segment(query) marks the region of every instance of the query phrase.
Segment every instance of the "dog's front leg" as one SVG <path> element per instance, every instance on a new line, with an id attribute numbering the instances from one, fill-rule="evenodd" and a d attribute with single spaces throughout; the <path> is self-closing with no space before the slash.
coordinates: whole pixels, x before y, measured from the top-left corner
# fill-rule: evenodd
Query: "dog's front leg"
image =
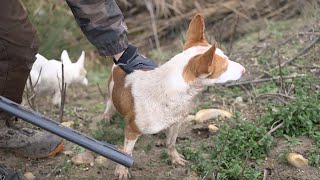
<path id="1" fill-rule="evenodd" d="M 130 127 L 126 127 L 125 132 L 125 134 L 124 149 L 123 149 L 126 153 L 131 154 L 132 154 L 135 144 L 137 140 L 140 135 L 141 134 L 135 133 L 137 132 L 132 131 Z M 116 167 L 115 174 L 119 179 L 120 180 L 131 178 L 131 176 L 129 172 L 128 168 L 124 167 L 126 166 L 120 165 L 118 164 Z"/>
<path id="2" fill-rule="evenodd" d="M 53 96 L 52 100 L 52 104 L 56 106 L 60 107 L 61 103 L 61 93 L 59 89 L 57 90 L 56 90 Z"/>
<path id="3" fill-rule="evenodd" d="M 184 158 L 184 156 L 177 152 L 176 148 L 175 146 L 181 124 L 182 123 L 177 123 L 170 127 L 167 134 L 167 143 L 168 153 L 171 159 L 172 166 L 178 164 L 184 166 L 188 161 L 187 162 Z"/>

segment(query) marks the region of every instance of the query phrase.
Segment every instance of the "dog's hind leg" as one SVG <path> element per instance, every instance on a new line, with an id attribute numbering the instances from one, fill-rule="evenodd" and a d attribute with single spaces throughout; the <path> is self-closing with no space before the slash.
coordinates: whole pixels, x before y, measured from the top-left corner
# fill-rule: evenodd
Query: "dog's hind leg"
<path id="1" fill-rule="evenodd" d="M 186 166 L 185 165 L 188 161 L 185 160 L 183 155 L 182 155 L 179 153 L 177 151 L 175 146 L 181 124 L 182 123 L 180 123 L 172 125 L 168 130 L 167 137 L 167 143 L 168 153 L 171 159 L 172 166 L 178 164 L 182 166 Z"/>
<path id="2" fill-rule="evenodd" d="M 125 134 L 125 138 L 123 151 L 127 153 L 132 155 L 133 150 L 136 142 L 141 134 L 136 132 L 137 131 L 131 130 L 133 129 L 129 126 L 131 125 L 126 125 Z M 124 167 L 126 166 L 120 165 L 119 164 L 116 166 L 115 175 L 120 179 L 126 179 L 131 178 L 131 176 L 129 172 L 128 168 Z"/>

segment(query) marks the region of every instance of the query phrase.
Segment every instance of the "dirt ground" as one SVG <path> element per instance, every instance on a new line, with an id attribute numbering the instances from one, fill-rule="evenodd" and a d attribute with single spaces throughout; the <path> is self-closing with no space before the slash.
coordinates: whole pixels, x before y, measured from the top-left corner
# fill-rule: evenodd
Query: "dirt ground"
<path id="1" fill-rule="evenodd" d="M 8 151 L 0 151 L 0 161 L 6 165 L 15 168 L 23 173 L 32 172 L 38 180 L 47 179 L 117 179 L 113 174 L 116 163 L 109 161 L 101 166 L 95 163 L 93 165 L 75 165 L 70 161 L 73 156 L 84 151 L 84 149 L 67 141 L 63 151 L 72 151 L 74 155 L 65 155 L 63 152 L 52 158 L 44 159 L 27 159 L 17 157 Z M 123 132 L 121 129 L 122 123 L 115 117 L 115 122 L 111 122 L 110 126 L 106 131 L 113 129 L 113 132 L 97 133 L 97 127 L 93 124 L 100 120 L 105 107 L 104 100 L 96 84 L 91 84 L 86 88 L 79 91 L 80 88 L 72 88 L 68 93 L 64 121 L 75 121 L 74 129 L 86 134 L 101 138 L 108 136 L 105 140 L 119 146 L 122 146 Z M 164 133 L 160 133 L 156 135 L 145 135 L 140 138 L 137 143 L 133 155 L 136 161 L 130 171 L 133 179 L 138 180 L 158 179 L 156 180 L 172 180 L 176 179 L 189 180 L 199 179 L 197 173 L 191 170 L 190 166 L 182 167 L 173 167 L 166 156 L 165 137 Z M 310 36 L 292 36 L 292 34 L 305 30 L 303 26 L 294 26 L 290 27 L 294 21 L 283 22 L 286 26 L 283 31 L 291 31 L 291 33 L 285 33 L 279 38 L 274 38 L 271 31 L 262 31 L 253 33 L 251 37 L 245 36 L 235 43 L 233 52 L 230 57 L 234 60 L 244 64 L 246 68 L 246 75 L 242 78 L 247 79 L 263 74 L 264 67 L 259 65 L 257 61 L 257 54 L 262 52 L 269 48 L 277 48 L 276 46 L 285 46 L 295 44 L 300 44 L 297 48 L 283 54 L 287 58 L 291 57 L 299 51 L 303 46 L 309 42 Z M 212 108 L 219 108 L 228 110 L 232 112 L 239 111 L 247 120 L 253 120 L 264 112 L 266 101 L 262 100 L 251 102 L 247 91 L 243 89 L 237 90 L 221 86 L 216 88 L 219 93 L 213 93 L 207 90 L 199 96 L 195 101 L 194 107 L 201 107 L 205 104 Z M 278 155 L 284 150 L 283 140 L 278 139 L 275 147 L 270 151 L 266 164 L 272 164 L 271 169 L 266 179 L 275 180 L 285 179 L 296 180 L 315 180 L 320 179 L 320 170 L 314 167 L 309 166 L 303 169 L 298 169 L 291 166 L 284 162 L 279 161 Z M 184 124 L 179 135 L 177 145 L 182 144 L 186 141 L 194 141 L 194 146 L 196 146 L 198 140 L 212 136 L 206 130 L 198 132 L 197 128 L 204 129 L 208 123 L 214 123 L 216 120 L 212 120 L 206 123 L 195 126 L 193 122 L 189 122 Z M 58 108 L 52 107 L 43 99 L 39 108 L 41 113 L 53 119 L 58 119 L 59 112 Z M 297 152 L 304 154 L 311 145 L 310 139 L 301 136 L 302 144 L 296 147 Z M 237 96 L 241 96 L 245 99 L 242 104 L 236 106 L 233 102 Z M 319 57 L 320 44 L 316 44 L 315 49 L 310 51 Z M 106 78 L 100 85 L 102 90 L 105 91 L 106 83 Z M 315 64 L 320 65 L 319 61 L 315 61 L 302 65 L 305 66 Z M 271 61 L 271 65 L 276 64 L 276 61 Z M 260 167 L 262 172 L 266 167 Z M 314 73 L 319 73 L 319 68 Z M 104 123 L 102 127 L 107 126 Z"/>

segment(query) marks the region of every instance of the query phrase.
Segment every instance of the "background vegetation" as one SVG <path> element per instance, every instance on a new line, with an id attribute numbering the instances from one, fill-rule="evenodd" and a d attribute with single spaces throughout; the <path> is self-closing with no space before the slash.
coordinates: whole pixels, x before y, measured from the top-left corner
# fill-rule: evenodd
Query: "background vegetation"
<path id="1" fill-rule="evenodd" d="M 197 11 L 206 16 L 207 37 L 210 42 L 218 41 L 222 50 L 232 59 L 245 65 L 247 72 L 240 84 L 229 84 L 217 87 L 210 87 L 196 100 L 193 113 L 205 108 L 224 108 L 237 115 L 231 119 L 213 119 L 199 126 L 191 122 L 183 132 L 189 134 L 178 140 L 178 148 L 190 163 L 186 169 L 188 176 L 200 179 L 262 179 L 267 171 L 270 179 L 304 178 L 309 174 L 313 175 L 310 179 L 319 179 L 320 165 L 320 74 L 319 57 L 320 2 L 316 0 L 299 1 L 249 0 L 240 1 L 204 0 L 168 0 L 136 1 L 118 0 L 119 5 L 123 12 L 129 28 L 129 40 L 139 47 L 141 52 L 154 59 L 159 63 L 163 63 L 180 51 L 185 37 L 185 31 L 191 18 Z M 88 42 L 75 22 L 72 14 L 63 0 L 22 0 L 33 23 L 38 31 L 41 41 L 39 53 L 50 59 L 59 59 L 63 49 L 67 49 L 74 60 L 78 58 L 82 50 L 86 50 L 86 63 L 90 84 L 88 94 L 69 95 L 70 102 L 66 108 L 66 117 L 74 120 L 76 129 L 92 135 L 100 140 L 121 145 L 123 138 L 123 118 L 117 114 L 111 123 L 102 122 L 93 130 L 86 128 L 98 114 L 103 112 L 104 104 L 97 87 L 96 82 L 105 85 L 112 62 L 110 58 L 100 57 L 92 45 Z M 179 174 L 179 169 L 172 170 L 168 163 L 168 157 L 161 142 L 165 140 L 165 134 L 149 137 L 138 142 L 136 153 L 137 163 L 133 170 L 134 177 L 140 178 L 181 179 L 185 172 Z M 287 166 L 286 155 L 290 152 L 298 152 L 309 160 L 310 169 L 300 176 L 293 167 Z M 64 159 L 60 173 L 68 178 L 75 178 L 79 168 Z M 216 134 L 210 134 L 206 128 L 212 122 L 220 128 Z M 305 143 L 301 136 L 313 142 L 304 150 L 299 150 Z M 80 174 L 93 179 L 101 177 L 91 172 L 89 176 L 80 169 Z M 163 161 L 155 165 L 151 162 L 151 156 L 160 157 Z M 272 152 L 279 146 L 279 142 L 284 145 L 273 157 Z M 78 152 L 85 150 L 73 145 L 72 150 Z M 44 113 L 55 116 L 57 112 L 44 110 Z M 143 158 L 148 158 L 145 166 L 141 164 Z M 234 102 L 237 97 L 241 97 L 242 102 Z M 108 168 L 106 174 L 112 174 L 112 170 Z M 280 170 L 287 171 L 287 175 L 281 174 Z M 103 169 L 97 168 L 95 172 L 103 172 Z M 44 176 L 38 171 L 39 177 Z M 152 167 L 154 172 L 148 172 Z"/>

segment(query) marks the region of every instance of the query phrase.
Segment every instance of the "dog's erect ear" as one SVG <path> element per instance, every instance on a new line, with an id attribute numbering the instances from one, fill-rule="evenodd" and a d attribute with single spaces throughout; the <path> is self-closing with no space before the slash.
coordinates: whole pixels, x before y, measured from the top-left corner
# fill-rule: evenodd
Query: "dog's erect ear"
<path id="1" fill-rule="evenodd" d="M 81 55 L 76 63 L 81 67 L 84 67 L 84 65 L 85 53 L 86 52 L 82 51 Z"/>
<path id="2" fill-rule="evenodd" d="M 215 52 L 217 47 L 217 43 L 213 43 L 215 44 L 208 50 L 203 54 L 198 55 L 189 60 L 189 61 L 184 70 L 183 75 L 185 79 L 187 82 L 191 82 L 193 81 L 202 75 L 205 75 L 212 74 L 214 70 L 214 65 L 213 67 Z"/>
<path id="3" fill-rule="evenodd" d="M 218 46 L 216 42 L 215 42 L 210 49 L 205 52 L 205 53 L 200 56 L 200 58 L 199 65 L 201 70 L 202 68 L 202 72 L 200 73 L 206 74 L 210 74 L 214 72 L 214 68 L 213 64 L 214 60 L 215 52 Z"/>
<path id="4" fill-rule="evenodd" d="M 40 54 L 39 53 L 35 55 L 38 61 L 39 60 L 47 60 L 47 58 L 46 58 Z"/>
<path id="5" fill-rule="evenodd" d="M 71 64 L 72 62 L 70 59 L 70 58 L 67 51 L 65 50 L 64 49 L 61 55 L 61 60 L 63 64 Z"/>
<path id="6" fill-rule="evenodd" d="M 198 45 L 209 45 L 209 44 L 205 37 L 205 25 L 203 17 L 200 14 L 196 14 L 189 24 L 189 27 L 186 36 L 186 41 L 183 48 L 185 50 L 193 46 Z"/>

